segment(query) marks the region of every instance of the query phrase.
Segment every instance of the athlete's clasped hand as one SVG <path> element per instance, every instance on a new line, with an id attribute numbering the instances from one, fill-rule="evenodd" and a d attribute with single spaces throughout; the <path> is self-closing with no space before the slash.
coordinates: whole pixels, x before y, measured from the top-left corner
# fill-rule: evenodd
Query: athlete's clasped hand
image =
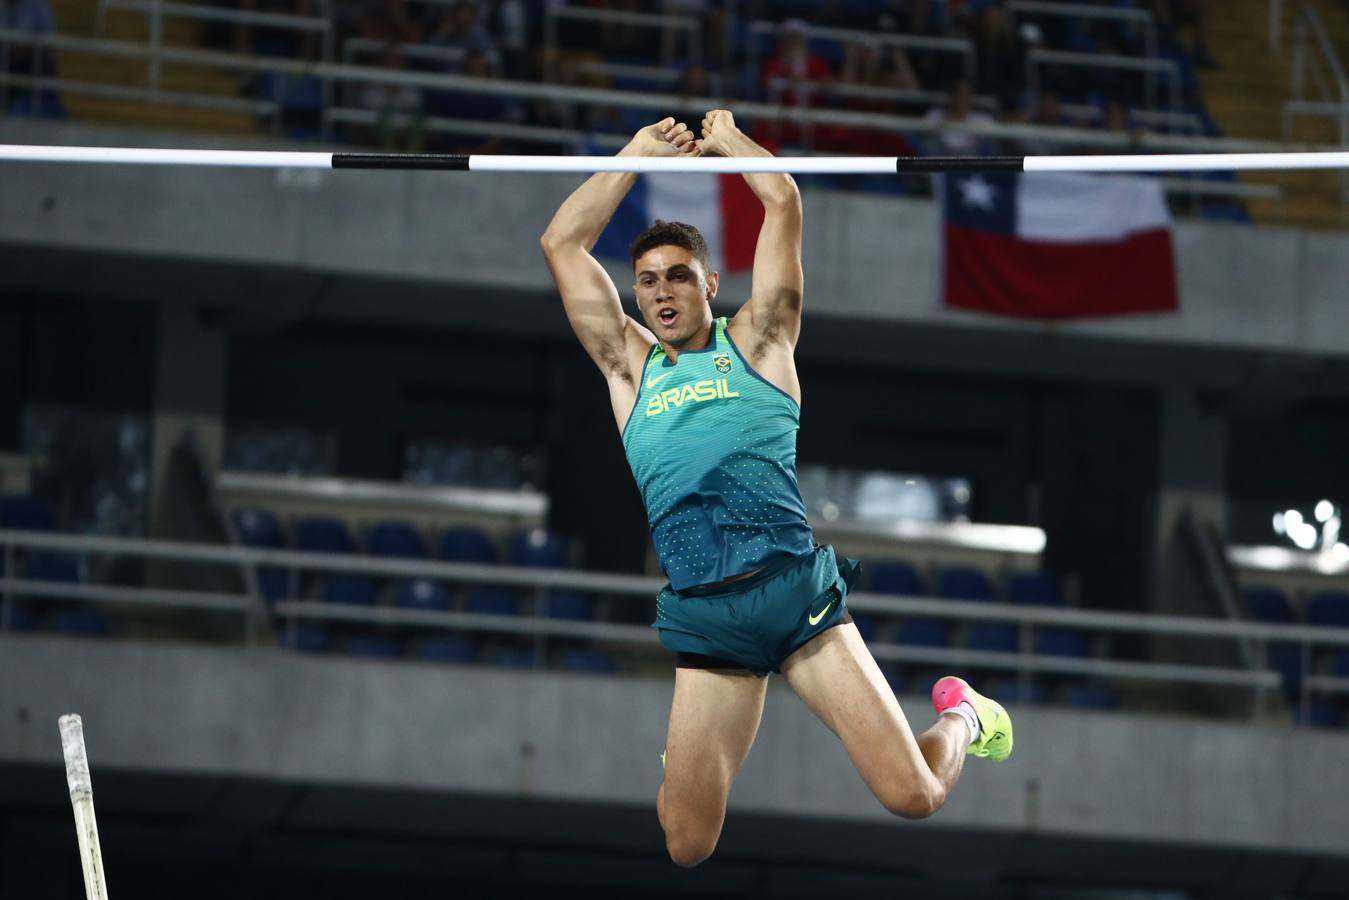
<path id="1" fill-rule="evenodd" d="M 685 123 L 676 121 L 673 117 L 667 117 L 659 122 L 643 128 L 635 135 L 634 140 L 644 155 L 659 156 L 682 155 L 697 155 L 697 144 L 694 134 Z"/>
<path id="2" fill-rule="evenodd" d="M 701 121 L 701 139 L 686 124 L 669 117 L 640 130 L 635 137 L 644 155 L 683 155 L 690 156 L 713 155 L 731 155 L 730 142 L 737 129 L 733 115 L 730 110 L 716 109 L 708 112 Z"/>

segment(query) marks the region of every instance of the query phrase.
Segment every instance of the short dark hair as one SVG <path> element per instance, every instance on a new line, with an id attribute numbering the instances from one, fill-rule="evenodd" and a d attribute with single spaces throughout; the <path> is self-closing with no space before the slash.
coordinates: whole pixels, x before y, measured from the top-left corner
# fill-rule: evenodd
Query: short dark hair
<path id="1" fill-rule="evenodd" d="M 643 254 L 658 246 L 677 246 L 690 252 L 702 265 L 705 272 L 710 269 L 708 249 L 704 238 L 696 227 L 684 223 L 656 220 L 655 224 L 643 231 L 634 239 L 629 248 L 631 260 L 634 265 Z"/>

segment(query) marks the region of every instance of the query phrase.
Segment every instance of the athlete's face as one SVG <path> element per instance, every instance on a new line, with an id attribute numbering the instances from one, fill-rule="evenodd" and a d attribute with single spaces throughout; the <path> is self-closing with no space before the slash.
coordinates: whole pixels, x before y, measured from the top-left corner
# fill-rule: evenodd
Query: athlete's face
<path id="1" fill-rule="evenodd" d="M 651 248 L 635 261 L 635 290 L 638 306 L 645 321 L 662 343 L 678 347 L 706 335 L 712 319 L 710 301 L 717 293 L 718 273 L 707 273 L 696 257 L 686 249 L 671 244 Z"/>

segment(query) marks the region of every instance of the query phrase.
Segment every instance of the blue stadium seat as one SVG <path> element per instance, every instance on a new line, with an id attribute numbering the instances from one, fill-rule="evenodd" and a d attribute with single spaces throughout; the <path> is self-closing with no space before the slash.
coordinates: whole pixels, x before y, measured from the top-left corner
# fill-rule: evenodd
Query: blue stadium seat
<path id="1" fill-rule="evenodd" d="M 58 551 L 35 551 L 28 554 L 24 564 L 24 577 L 29 579 L 70 583 L 79 583 L 81 579 L 79 558 L 74 554 Z"/>
<path id="2" fill-rule="evenodd" d="M 373 606 L 377 599 L 377 589 L 375 579 L 360 575 L 334 575 L 324 581 L 320 590 L 320 598 L 327 602 L 363 606 Z"/>
<path id="3" fill-rule="evenodd" d="M 1341 628 L 1349 628 L 1349 594 L 1337 592 L 1326 592 L 1313 595 L 1307 600 L 1307 623 L 1312 625 Z"/>
<path id="4" fill-rule="evenodd" d="M 948 645 L 949 625 L 944 621 L 925 619 L 907 619 L 901 621 L 896 632 L 894 643 L 933 647 L 944 647 Z"/>
<path id="5" fill-rule="evenodd" d="M 588 595 L 575 591 L 549 591 L 544 598 L 541 614 L 549 618 L 582 621 L 588 621 L 594 618 L 593 603 Z"/>
<path id="6" fill-rule="evenodd" d="M 533 668 L 535 664 L 535 655 L 533 650 L 527 647 L 499 646 L 489 655 L 489 661 L 497 665 L 516 668 Z"/>
<path id="7" fill-rule="evenodd" d="M 475 661 L 477 654 L 476 648 L 470 639 L 456 634 L 425 638 L 421 641 L 417 653 L 420 658 L 446 662 L 467 663 Z"/>
<path id="8" fill-rule="evenodd" d="M 1064 690 L 1064 699 L 1069 705 L 1086 709 L 1105 710 L 1118 708 L 1119 702 L 1118 697 L 1113 690 L 1103 685 L 1090 683 L 1068 685 Z"/>
<path id="9" fill-rule="evenodd" d="M 981 651 L 1014 653 L 1019 649 L 1018 627 L 1013 624 L 980 622 L 971 625 L 966 637 L 966 645 L 969 649 Z"/>
<path id="10" fill-rule="evenodd" d="M 354 553 L 355 546 L 350 532 L 345 523 L 334 517 L 316 516 L 302 519 L 296 522 L 294 529 L 294 542 L 297 549 L 310 552 L 343 553 Z"/>
<path id="11" fill-rule="evenodd" d="M 954 567 L 942 571 L 939 576 L 938 591 L 939 596 L 950 599 L 981 601 L 993 601 L 994 593 L 987 577 L 981 570 L 969 567 Z"/>
<path id="12" fill-rule="evenodd" d="M 476 528 L 463 527 L 448 529 L 442 536 L 440 542 L 440 556 L 447 561 L 493 563 L 497 561 L 497 551 L 491 539 L 486 532 Z"/>
<path id="13" fill-rule="evenodd" d="M 1330 674 L 1336 677 L 1349 679 L 1349 649 L 1343 649 L 1336 652 L 1332 658 L 1329 668 Z"/>
<path id="14" fill-rule="evenodd" d="M 594 650 L 576 649 L 565 651 L 561 656 L 562 667 L 567 670 L 574 671 L 608 674 L 616 673 L 616 665 L 613 659 L 607 654 Z"/>
<path id="15" fill-rule="evenodd" d="M 1035 681 L 1031 681 L 1028 688 L 1024 690 L 1019 678 L 1013 677 L 1001 677 L 992 681 L 987 688 L 987 695 L 1001 703 L 1012 704 L 1040 704 L 1045 701 L 1046 693 L 1043 687 Z"/>
<path id="16" fill-rule="evenodd" d="M 36 620 L 31 610 L 25 603 L 15 602 L 11 605 L 9 617 L 9 628 L 14 631 L 30 631 L 36 629 Z"/>
<path id="17" fill-rule="evenodd" d="M 105 618 L 98 610 L 90 608 L 66 609 L 57 610 L 51 614 L 50 623 L 53 630 L 62 633 L 89 636 L 103 636 L 110 632 Z"/>
<path id="18" fill-rule="evenodd" d="M 1087 636 L 1082 630 L 1069 628 L 1043 627 L 1035 630 L 1034 653 L 1044 655 L 1074 657 L 1085 657 L 1087 653 Z"/>
<path id="19" fill-rule="evenodd" d="M 1037 573 L 1016 573 L 1007 579 L 1007 598 L 1010 603 L 1031 606 L 1063 607 L 1065 603 L 1058 581 L 1050 576 Z"/>
<path id="20" fill-rule="evenodd" d="M 1284 624 L 1296 622 L 1288 597 L 1281 590 L 1265 587 L 1254 587 L 1246 589 L 1245 594 L 1251 616 L 1255 621 Z"/>
<path id="21" fill-rule="evenodd" d="M 1304 674 L 1303 670 L 1301 650 L 1298 645 L 1286 642 L 1271 642 L 1267 647 L 1267 665 L 1281 676 L 1284 695 L 1290 704 L 1296 704 L 1301 691 Z"/>
<path id="22" fill-rule="evenodd" d="M 241 543 L 248 546 L 263 548 L 279 548 L 284 546 L 284 536 L 278 519 L 271 511 L 261 508 L 241 508 L 233 511 L 231 518 L 236 532 Z"/>
<path id="23" fill-rule="evenodd" d="M 301 622 L 292 626 L 288 625 L 282 627 L 282 641 L 284 646 L 303 651 L 321 653 L 330 650 L 331 642 L 327 629 L 320 625 Z"/>
<path id="24" fill-rule="evenodd" d="M 388 520 L 376 524 L 370 532 L 368 545 L 370 553 L 378 556 L 417 559 L 425 559 L 427 555 L 426 545 L 419 531 L 410 523 L 398 520 Z"/>
<path id="25" fill-rule="evenodd" d="M 270 604 L 286 598 L 289 591 L 289 578 L 286 570 L 274 567 L 259 567 L 257 571 L 258 587 L 264 599 Z"/>
<path id="26" fill-rule="evenodd" d="M 415 579 L 401 582 L 393 598 L 394 605 L 401 608 L 433 610 L 448 610 L 450 606 L 450 599 L 448 591 L 444 585 L 427 579 Z"/>
<path id="27" fill-rule="evenodd" d="M 1345 724 L 1345 717 L 1335 702 L 1327 698 L 1315 697 L 1310 700 L 1305 720 L 1300 706 L 1295 704 L 1293 708 L 1293 717 L 1294 721 L 1315 727 L 1330 728 L 1342 728 Z"/>
<path id="28" fill-rule="evenodd" d="M 916 569 L 908 563 L 896 560 L 878 562 L 868 567 L 871 572 L 871 589 L 876 592 L 912 596 L 922 596 L 926 593 Z"/>
<path id="29" fill-rule="evenodd" d="M 29 495 L 0 496 L 0 528 L 26 530 L 41 530 L 48 531 L 54 529 L 54 518 L 45 503 L 37 497 Z"/>
<path id="30" fill-rule="evenodd" d="M 399 658 L 402 654 L 401 643 L 392 637 L 384 635 L 356 635 L 348 638 L 346 648 L 350 655 L 377 658 Z"/>
<path id="31" fill-rule="evenodd" d="M 567 549 L 565 541 L 557 533 L 541 528 L 536 528 L 519 531 L 513 535 L 509 545 L 508 559 L 512 565 L 549 568 L 560 568 L 566 565 Z"/>
<path id="32" fill-rule="evenodd" d="M 474 589 L 469 593 L 466 604 L 467 611 L 473 613 L 509 616 L 520 615 L 520 599 L 517 593 L 511 590 L 502 588 L 485 587 Z"/>

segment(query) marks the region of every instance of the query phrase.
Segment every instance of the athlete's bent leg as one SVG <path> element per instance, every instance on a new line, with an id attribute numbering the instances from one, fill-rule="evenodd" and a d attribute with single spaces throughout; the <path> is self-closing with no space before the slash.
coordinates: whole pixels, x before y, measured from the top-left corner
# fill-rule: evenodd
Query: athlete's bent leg
<path id="1" fill-rule="evenodd" d="M 894 694 L 854 625 L 848 622 L 831 628 L 794 652 L 781 667 L 786 680 L 816 716 L 840 738 L 852 762 L 868 787 L 890 813 L 907 818 L 925 818 L 940 809 L 963 769 L 969 737 L 969 727 L 958 716 L 942 715 L 930 729 L 915 738 Z"/>
<path id="2" fill-rule="evenodd" d="M 752 745 L 762 716 L 767 680 L 745 672 L 677 667 L 675 688 L 666 743 L 664 781 L 657 795 L 657 812 L 672 860 L 680 866 L 695 866 L 711 856 L 721 833 L 729 790 Z"/>

